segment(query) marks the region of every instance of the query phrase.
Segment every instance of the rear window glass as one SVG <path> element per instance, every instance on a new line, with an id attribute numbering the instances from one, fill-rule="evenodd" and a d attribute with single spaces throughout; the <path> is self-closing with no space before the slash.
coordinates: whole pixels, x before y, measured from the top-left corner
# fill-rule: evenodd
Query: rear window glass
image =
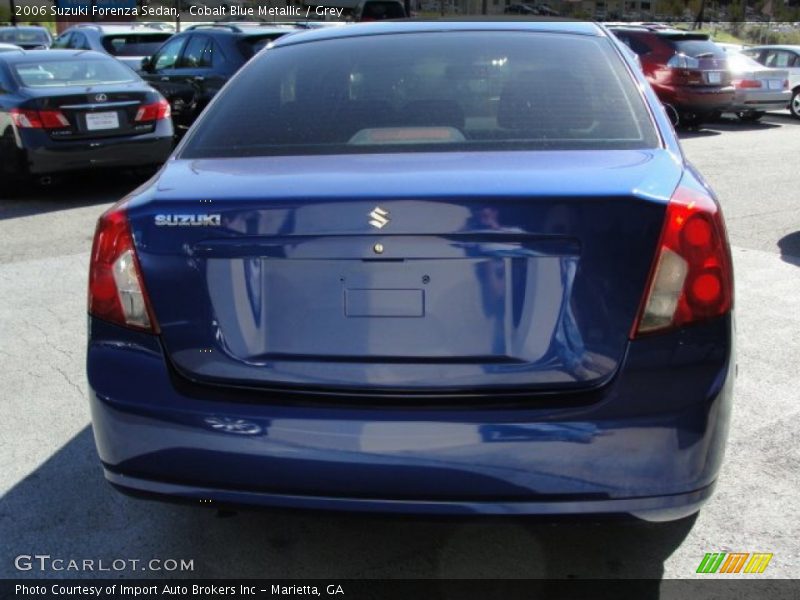
<path id="1" fill-rule="evenodd" d="M 74 60 L 42 61 L 18 63 L 13 65 L 14 71 L 24 87 L 53 87 L 77 85 L 95 85 L 136 81 L 138 78 L 131 69 L 111 58 L 103 59 L 82 58 Z"/>
<path id="2" fill-rule="evenodd" d="M 0 31 L 0 42 L 15 44 L 48 44 L 50 39 L 48 33 L 41 29 L 5 28 Z"/>
<path id="3" fill-rule="evenodd" d="M 104 36 L 102 40 L 102 45 L 108 53 L 114 56 L 130 57 L 133 56 L 150 56 L 156 52 L 163 42 L 170 38 L 171 34 L 167 33 L 159 34 L 132 34 L 112 35 Z"/>
<path id="4" fill-rule="evenodd" d="M 183 150 L 185 158 L 429 150 L 444 151 L 561 148 L 646 148 L 658 146 L 658 138 L 646 108 L 625 67 L 607 39 L 573 35 L 509 32 L 503 31 L 365 36 L 278 47 L 255 58 L 209 108 Z"/>
<path id="5" fill-rule="evenodd" d="M 704 56 L 722 58 L 726 58 L 726 52 L 708 39 L 687 39 L 677 38 L 675 39 L 670 39 L 670 44 L 676 49 L 678 53 L 693 57 L 697 57 Z"/>
<path id="6" fill-rule="evenodd" d="M 762 65 L 748 56 L 740 53 L 726 53 L 729 68 L 733 70 L 762 69 L 764 65 Z"/>

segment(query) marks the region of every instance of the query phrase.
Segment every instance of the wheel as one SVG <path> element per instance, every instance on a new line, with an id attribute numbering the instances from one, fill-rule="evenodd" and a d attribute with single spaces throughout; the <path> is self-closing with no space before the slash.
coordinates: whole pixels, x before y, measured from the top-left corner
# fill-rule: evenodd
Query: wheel
<path id="1" fill-rule="evenodd" d="M 789 105 L 789 109 L 792 115 L 796 118 L 800 119 L 800 88 L 798 88 L 793 91 L 793 93 L 791 101 Z"/>
<path id="2" fill-rule="evenodd" d="M 761 111 L 742 111 L 737 113 L 737 117 L 744 122 L 757 122 L 763 117 L 765 113 Z"/>
<path id="3" fill-rule="evenodd" d="M 699 129 L 709 116 L 698 113 L 681 113 L 679 120 L 680 125 L 688 129 Z"/>
<path id="4" fill-rule="evenodd" d="M 667 103 L 663 103 L 664 108 L 667 115 L 674 128 L 675 127 L 678 127 L 680 123 L 680 117 L 678 111 L 671 105 Z"/>

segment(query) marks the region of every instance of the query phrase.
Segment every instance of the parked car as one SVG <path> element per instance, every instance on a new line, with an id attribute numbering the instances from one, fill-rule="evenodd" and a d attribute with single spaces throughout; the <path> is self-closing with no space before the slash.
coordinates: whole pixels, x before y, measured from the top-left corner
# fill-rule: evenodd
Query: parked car
<path id="1" fill-rule="evenodd" d="M 150 57 L 142 60 L 140 67 L 143 78 L 164 95 L 171 105 L 173 122 L 179 131 L 187 129 L 208 103 L 234 73 L 260 50 L 279 37 L 298 30 L 291 26 L 274 26 L 255 23 L 249 25 L 225 23 L 193 26 L 171 38 Z"/>
<path id="2" fill-rule="evenodd" d="M 56 173 L 96 167 L 140 167 L 160 164 L 169 154 L 172 147 L 172 128 L 169 118 L 169 107 L 165 100 L 132 71 L 107 55 L 91 51 L 35 50 L 33 51 L 0 53 L 0 122 L 0 176 L 5 184 L 24 185 L 30 177 L 48 177 Z"/>
<path id="3" fill-rule="evenodd" d="M 638 54 L 646 77 L 678 125 L 697 127 L 717 113 L 725 110 L 733 103 L 734 91 L 726 60 L 726 53 L 712 42 L 706 34 L 668 29 L 658 29 L 642 26 L 616 26 L 609 29 Z"/>
<path id="4" fill-rule="evenodd" d="M 782 109 L 788 105 L 793 94 L 789 89 L 789 73 L 787 69 L 773 69 L 762 65 L 744 54 L 736 54 L 728 56 L 728 63 L 732 78 L 732 82 L 736 90 L 733 103 L 727 110 L 733 112 L 743 121 L 756 121 L 764 115 L 764 111 Z"/>
<path id="5" fill-rule="evenodd" d="M 758 46 L 748 48 L 742 52 L 761 64 L 771 68 L 777 68 L 786 69 L 789 74 L 789 87 L 791 91 L 791 99 L 788 105 L 789 110 L 795 118 L 800 118 L 800 46 L 783 45 L 785 46 Z"/>
<path id="6" fill-rule="evenodd" d="M 514 14 L 532 16 L 539 15 L 538 10 L 533 6 L 526 4 L 512 4 L 505 7 L 504 12 L 506 14 Z"/>
<path id="7" fill-rule="evenodd" d="M 715 44 L 728 54 L 737 54 L 742 52 L 747 46 L 739 44 L 720 42 L 714 41 Z"/>
<path id="8" fill-rule="evenodd" d="M 404 19 L 408 16 L 406 12 L 405 4 L 400 0 L 359 0 L 353 11 L 353 20 L 358 22 L 397 19 Z"/>
<path id="9" fill-rule="evenodd" d="M 677 518 L 694 512 L 711 493 L 723 457 L 733 382 L 733 272 L 720 207 L 702 177 L 686 162 L 673 129 L 642 74 L 599 25 L 586 22 L 380 22 L 283 36 L 248 63 L 212 102 L 157 176 L 100 217 L 91 257 L 89 294 L 88 381 L 95 439 L 107 480 L 125 492 L 197 502 L 433 513 L 631 513 L 649 519 Z"/>
<path id="10" fill-rule="evenodd" d="M 48 49 L 52 43 L 52 38 L 48 29 L 40 26 L 2 26 L 0 29 L 0 42 L 16 45 L 26 50 L 33 49 Z"/>
<path id="11" fill-rule="evenodd" d="M 16 45 L 12 44 L 4 43 L 0 43 L 0 52 L 20 51 L 24 51 L 22 48 Z"/>
<path id="12" fill-rule="evenodd" d="M 63 32 L 54 42 L 53 48 L 76 49 L 88 49 L 109 54 L 134 70 L 138 71 L 143 58 L 151 56 L 162 44 L 172 36 L 171 32 L 163 30 L 160 26 L 151 27 L 146 25 L 110 25 L 82 24 L 71 27 Z"/>

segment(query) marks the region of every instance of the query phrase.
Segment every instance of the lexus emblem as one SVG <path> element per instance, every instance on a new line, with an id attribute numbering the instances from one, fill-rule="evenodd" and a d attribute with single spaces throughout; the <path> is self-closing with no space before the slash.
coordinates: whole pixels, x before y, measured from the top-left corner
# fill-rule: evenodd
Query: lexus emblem
<path id="1" fill-rule="evenodd" d="M 95 96 L 95 101 L 100 102 L 105 102 L 109 99 L 105 93 L 100 93 Z"/>
<path id="2" fill-rule="evenodd" d="M 381 229 L 390 223 L 390 213 L 377 205 L 369 214 L 370 219 L 369 224 L 378 229 Z"/>

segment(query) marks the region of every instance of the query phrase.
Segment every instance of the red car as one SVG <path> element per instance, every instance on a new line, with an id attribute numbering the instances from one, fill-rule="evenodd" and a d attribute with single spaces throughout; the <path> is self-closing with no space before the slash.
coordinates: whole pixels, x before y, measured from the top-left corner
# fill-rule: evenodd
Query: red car
<path id="1" fill-rule="evenodd" d="M 732 105 L 735 92 L 727 65 L 726 53 L 704 34 L 672 29 L 666 29 L 644 26 L 622 26 L 609 28 L 614 35 L 631 48 L 639 57 L 644 73 L 676 125 L 695 127 Z"/>

